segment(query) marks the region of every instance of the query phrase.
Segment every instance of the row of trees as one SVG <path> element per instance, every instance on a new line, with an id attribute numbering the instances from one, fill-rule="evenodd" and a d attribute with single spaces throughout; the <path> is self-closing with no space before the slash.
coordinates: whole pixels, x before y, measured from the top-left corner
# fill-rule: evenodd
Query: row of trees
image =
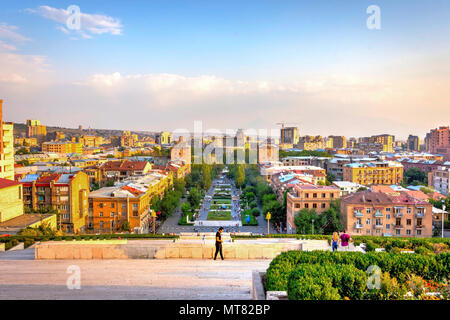
<path id="1" fill-rule="evenodd" d="M 340 202 L 339 200 L 331 201 L 330 208 L 318 215 L 314 209 L 303 209 L 296 213 L 294 220 L 294 223 L 297 229 L 297 234 L 331 234 L 336 231 L 340 231 L 343 230 L 343 226 L 341 222 Z"/>
<path id="2" fill-rule="evenodd" d="M 169 189 L 165 191 L 163 198 L 155 197 L 152 199 L 150 208 L 157 212 L 161 211 L 161 216 L 160 214 L 159 219 L 163 221 L 173 214 L 173 213 L 178 206 L 182 197 L 186 192 L 186 182 L 182 179 L 175 179 L 174 182 L 173 189 Z"/>
<path id="3" fill-rule="evenodd" d="M 191 174 L 185 178 L 187 188 L 190 189 L 193 187 L 197 188 L 198 190 L 202 190 L 206 191 L 210 189 L 213 180 L 220 174 L 224 167 L 224 165 L 216 164 L 212 165 L 204 164 L 193 164 L 191 170 Z"/>

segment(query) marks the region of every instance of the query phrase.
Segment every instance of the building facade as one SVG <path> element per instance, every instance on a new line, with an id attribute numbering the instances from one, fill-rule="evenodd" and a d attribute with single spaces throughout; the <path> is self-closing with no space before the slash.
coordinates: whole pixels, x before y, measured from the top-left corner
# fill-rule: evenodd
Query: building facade
<path id="1" fill-rule="evenodd" d="M 32 212 L 44 212 L 53 209 L 58 213 L 58 226 L 63 232 L 72 233 L 84 232 L 88 213 L 89 177 L 83 171 L 71 174 L 60 174 L 56 173 L 50 174 L 29 174 L 19 182 L 23 185 L 23 197 L 24 205 Z"/>
<path id="2" fill-rule="evenodd" d="M 56 141 L 52 141 L 48 142 L 44 142 L 42 145 L 42 151 L 45 152 L 57 153 L 62 154 L 73 153 L 82 154 L 83 152 L 83 148 L 81 143 L 68 142 Z"/>
<path id="3" fill-rule="evenodd" d="M 0 178 L 14 180 L 14 139 L 13 135 L 14 127 L 13 123 L 9 123 L 3 122 L 3 113 L 2 115 L 3 107 L 3 100 L 0 100 Z"/>
<path id="4" fill-rule="evenodd" d="M 348 164 L 343 166 L 343 180 L 357 183 L 362 185 L 385 184 L 391 185 L 394 184 L 400 184 L 403 180 L 403 167 L 400 163 L 390 161 L 386 162 L 357 163 Z"/>
<path id="5" fill-rule="evenodd" d="M 0 223 L 17 217 L 23 214 L 24 210 L 23 205 L 23 200 L 22 185 L 19 183 L 8 179 L 4 179 L 0 178 Z"/>
<path id="6" fill-rule="evenodd" d="M 442 195 L 449 196 L 450 194 L 450 167 L 439 167 L 428 174 L 428 182 L 430 187 L 434 188 L 438 192 L 442 194 Z"/>
<path id="7" fill-rule="evenodd" d="M 431 237 L 433 233 L 432 230 L 432 205 L 426 201 L 420 200 L 401 192 L 394 194 L 389 194 L 378 192 L 365 191 L 347 195 L 341 198 L 341 208 L 342 222 L 345 230 L 351 235 L 391 236 L 406 237 Z"/>
<path id="8" fill-rule="evenodd" d="M 450 127 L 443 127 L 445 126 L 435 129 L 431 130 L 429 136 L 428 148 L 429 152 L 443 155 L 445 160 L 450 161 Z"/>
<path id="9" fill-rule="evenodd" d="M 287 218 L 286 216 L 287 233 L 296 233 L 297 231 L 294 221 L 296 213 L 303 209 L 313 209 L 319 214 L 330 208 L 330 205 L 332 201 L 339 199 L 340 195 L 340 191 L 337 187 L 331 186 L 318 186 L 310 184 L 300 184 L 294 186 L 287 194 Z"/>

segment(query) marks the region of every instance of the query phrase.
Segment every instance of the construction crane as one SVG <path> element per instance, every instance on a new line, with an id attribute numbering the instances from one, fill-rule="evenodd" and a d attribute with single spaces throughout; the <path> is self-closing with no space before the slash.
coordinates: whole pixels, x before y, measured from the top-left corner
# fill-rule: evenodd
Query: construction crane
<path id="1" fill-rule="evenodd" d="M 295 122 L 289 123 L 291 122 L 285 122 L 283 121 L 275 124 L 280 125 L 281 125 L 281 139 L 280 144 L 284 144 L 284 131 L 285 125 L 296 125 L 297 127 L 298 123 L 293 123 Z"/>

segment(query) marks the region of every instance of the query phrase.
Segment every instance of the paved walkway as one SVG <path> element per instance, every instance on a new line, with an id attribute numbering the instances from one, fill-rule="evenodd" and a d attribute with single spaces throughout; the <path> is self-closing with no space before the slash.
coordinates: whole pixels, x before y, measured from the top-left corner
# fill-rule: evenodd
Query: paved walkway
<path id="1" fill-rule="evenodd" d="M 196 300 L 212 299 L 217 300 L 242 300 L 251 299 L 251 287 L 252 271 L 264 271 L 269 267 L 270 260 L 227 260 L 223 261 L 203 260 L 177 260 L 82 260 L 70 261 L 64 260 L 42 261 L 1 261 L 0 266 L 0 299 L 71 299 L 84 300 L 137 299 L 166 300 L 170 299 L 183 300 L 191 299 Z M 75 264 L 81 271 L 81 290 L 69 290 L 66 285 L 68 278 L 71 274 L 67 273 L 67 267 Z"/>

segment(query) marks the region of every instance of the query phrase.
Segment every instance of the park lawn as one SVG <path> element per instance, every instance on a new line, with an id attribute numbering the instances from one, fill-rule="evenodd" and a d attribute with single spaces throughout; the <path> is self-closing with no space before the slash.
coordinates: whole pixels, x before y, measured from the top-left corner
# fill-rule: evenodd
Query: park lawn
<path id="1" fill-rule="evenodd" d="M 214 199 L 213 197 L 212 201 L 212 205 L 217 204 L 231 204 L 232 202 L 231 198 L 230 200 L 222 199 Z"/>
<path id="2" fill-rule="evenodd" d="M 241 221 L 242 219 L 242 225 L 245 226 L 258 226 L 258 222 L 255 216 L 252 215 L 254 214 L 250 214 L 250 219 L 251 217 L 250 223 L 247 223 L 246 218 L 246 216 L 242 216 Z"/>
<path id="3" fill-rule="evenodd" d="M 212 205 L 211 205 L 210 209 L 214 209 L 219 210 L 217 209 L 222 209 L 221 206 L 224 206 L 226 211 L 227 209 L 230 210 L 232 206 L 231 204 L 214 204 Z"/>
<path id="4" fill-rule="evenodd" d="M 220 211 L 212 212 L 210 211 L 208 215 L 207 220 L 223 221 L 230 220 L 231 220 L 231 211 Z"/>

